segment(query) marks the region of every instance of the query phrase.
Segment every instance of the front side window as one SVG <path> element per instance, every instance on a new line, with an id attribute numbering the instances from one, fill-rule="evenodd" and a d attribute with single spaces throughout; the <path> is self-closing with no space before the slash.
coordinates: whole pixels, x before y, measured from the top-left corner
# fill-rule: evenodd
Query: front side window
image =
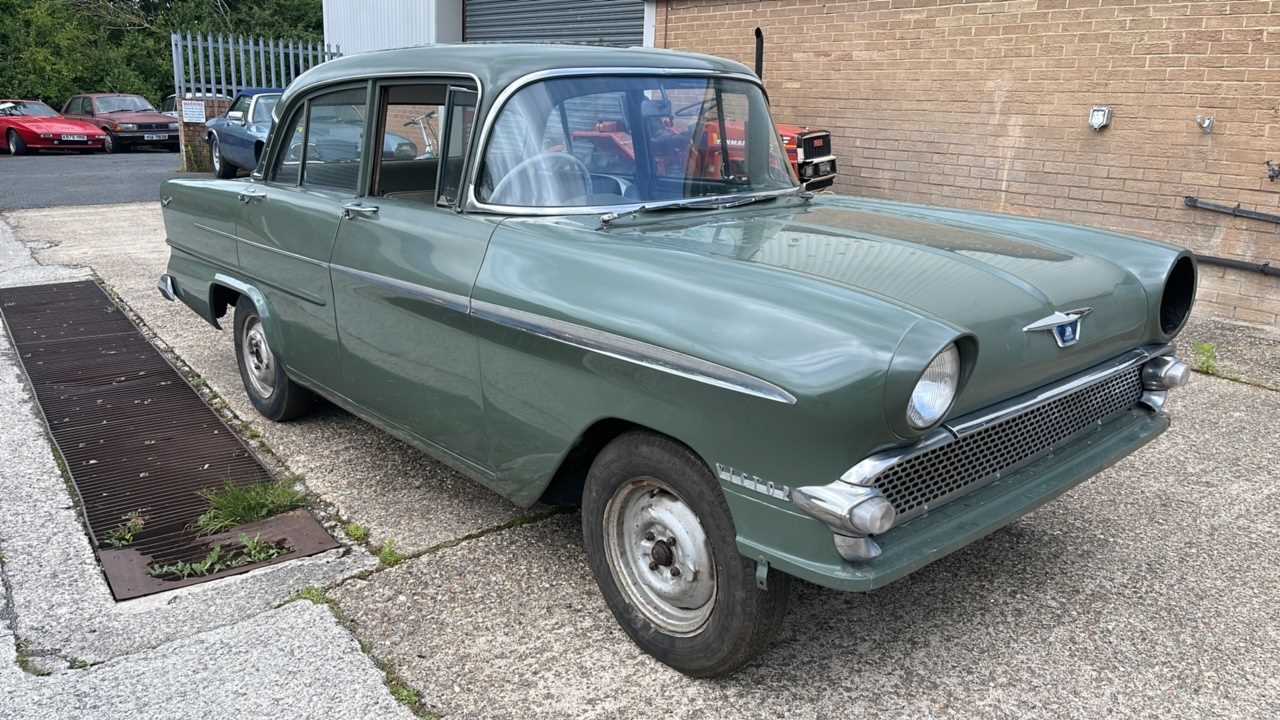
<path id="1" fill-rule="evenodd" d="M 133 112 L 154 111 L 153 107 L 146 99 L 136 95 L 115 95 L 96 98 L 94 102 L 96 114 L 107 114 L 121 112 Z"/>
<path id="2" fill-rule="evenodd" d="M 248 109 L 251 98 L 247 96 L 240 96 L 228 110 L 228 113 L 235 112 L 245 113 Z"/>
<path id="3" fill-rule="evenodd" d="M 476 190 L 479 201 L 499 205 L 554 208 L 617 205 L 786 190 L 796 185 L 761 89 L 753 83 L 725 78 L 624 76 L 550 79 L 532 84 L 517 91 L 499 112 L 486 148 Z"/>
<path id="4" fill-rule="evenodd" d="M 250 122 L 257 123 L 270 123 L 272 120 L 272 113 L 280 97 L 277 93 L 267 95 L 259 95 L 253 107 L 253 116 Z"/>
<path id="5" fill-rule="evenodd" d="M 334 92 L 317 96 L 309 101 L 304 165 L 302 185 L 356 192 L 363 147 L 366 121 L 365 92 L 364 88 Z"/>
<path id="6" fill-rule="evenodd" d="M 43 117 L 57 117 L 58 113 L 44 103 L 36 101 L 19 101 L 15 102 L 0 102 L 0 116 Z"/>

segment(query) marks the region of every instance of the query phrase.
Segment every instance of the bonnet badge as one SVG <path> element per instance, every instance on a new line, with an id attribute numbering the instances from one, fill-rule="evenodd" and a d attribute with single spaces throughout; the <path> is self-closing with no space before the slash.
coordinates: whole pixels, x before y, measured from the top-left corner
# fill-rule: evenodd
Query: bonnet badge
<path id="1" fill-rule="evenodd" d="M 1076 344 L 1080 335 L 1081 318 L 1092 312 L 1092 308 L 1081 308 L 1064 312 L 1056 311 L 1050 315 L 1034 322 L 1023 328 L 1023 332 L 1051 331 L 1058 346 L 1064 348 Z"/>

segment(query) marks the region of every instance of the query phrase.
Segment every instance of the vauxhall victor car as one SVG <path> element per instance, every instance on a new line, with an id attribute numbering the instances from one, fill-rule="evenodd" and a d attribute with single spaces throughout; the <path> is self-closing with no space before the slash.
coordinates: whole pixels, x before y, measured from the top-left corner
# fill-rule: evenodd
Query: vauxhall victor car
<path id="1" fill-rule="evenodd" d="M 253 177 L 240 180 L 170 179 L 161 190 L 171 258 L 159 288 L 215 326 L 234 309 L 234 349 L 248 397 L 264 416 L 280 422 L 303 414 L 314 396 L 326 398 L 520 504 L 579 503 L 589 566 L 615 618 L 642 649 L 682 672 L 706 677 L 732 671 L 763 649 L 782 620 L 791 577 L 850 592 L 877 589 L 1008 524 L 1124 457 L 1167 429 L 1166 394 L 1188 378 L 1170 345 L 1192 309 L 1197 269 L 1188 252 L 1160 243 L 1050 222 L 805 191 L 792 172 L 759 79 L 735 61 L 669 51 L 526 45 L 426 46 L 350 56 L 312 68 L 289 87 L 275 108 L 276 122 Z M 379 153 L 385 133 L 431 116 L 431 153 Z M 591 134 L 606 133 L 628 152 L 600 152 Z"/>

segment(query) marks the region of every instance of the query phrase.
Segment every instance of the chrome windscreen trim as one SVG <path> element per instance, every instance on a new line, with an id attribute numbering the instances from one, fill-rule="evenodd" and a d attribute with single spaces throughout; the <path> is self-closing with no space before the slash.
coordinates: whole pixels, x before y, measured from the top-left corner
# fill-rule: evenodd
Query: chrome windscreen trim
<path id="1" fill-rule="evenodd" d="M 470 299 L 465 296 L 349 267 L 333 263 L 333 270 L 391 290 L 432 304 L 446 309 L 465 314 L 470 311 Z"/>
<path id="2" fill-rule="evenodd" d="M 960 419 L 948 421 L 943 425 L 958 437 L 966 435 L 1009 417 L 1028 411 L 1077 390 L 1142 364 L 1153 358 L 1173 352 L 1172 345 L 1140 347 L 1118 357 L 1051 385 L 1011 399 L 996 405 L 975 416 L 971 415 Z"/>
<path id="3" fill-rule="evenodd" d="M 600 330 L 528 312 L 486 302 L 472 300 L 470 314 L 474 317 L 612 358 L 705 384 L 793 406 L 798 401 L 791 393 L 762 379 L 694 356 Z"/>
<path id="4" fill-rule="evenodd" d="M 597 214 L 632 209 L 645 203 L 639 202 L 614 206 L 576 207 L 532 207 L 497 205 L 481 202 L 476 194 L 480 170 L 493 126 L 510 97 L 523 88 L 537 82 L 554 78 L 590 75 L 615 76 L 702 76 L 735 79 L 755 84 L 768 97 L 762 81 L 754 74 L 711 69 L 644 67 L 580 67 L 541 70 L 524 75 L 511 82 L 497 94 L 491 105 L 485 110 L 480 132 L 473 140 L 475 155 L 466 171 L 467 181 L 463 210 L 469 212 L 485 212 L 505 215 L 550 216 L 573 214 Z"/>

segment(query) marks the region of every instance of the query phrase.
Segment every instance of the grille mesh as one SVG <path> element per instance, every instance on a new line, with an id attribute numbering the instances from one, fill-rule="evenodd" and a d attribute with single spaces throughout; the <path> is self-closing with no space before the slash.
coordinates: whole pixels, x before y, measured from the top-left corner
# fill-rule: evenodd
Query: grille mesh
<path id="1" fill-rule="evenodd" d="M 918 514 L 940 499 L 977 486 L 991 479 L 998 473 L 1008 472 L 1032 461 L 1086 429 L 1135 406 L 1142 394 L 1141 367 L 1134 367 L 1037 407 L 905 460 L 885 471 L 874 483 L 893 505 L 900 518 Z"/>

